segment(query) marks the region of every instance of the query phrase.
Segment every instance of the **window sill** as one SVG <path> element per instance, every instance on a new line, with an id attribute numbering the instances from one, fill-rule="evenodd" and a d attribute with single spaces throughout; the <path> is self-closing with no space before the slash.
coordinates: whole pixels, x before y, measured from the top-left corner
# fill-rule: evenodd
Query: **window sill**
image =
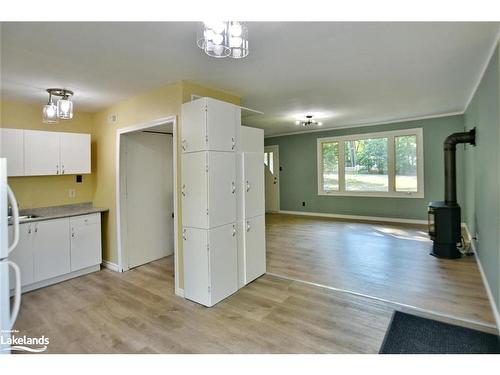
<path id="1" fill-rule="evenodd" d="M 341 191 L 343 192 L 318 192 L 318 196 L 331 196 L 354 197 L 365 197 L 388 198 L 405 198 L 416 199 L 414 198 L 420 199 L 424 198 L 424 192 L 410 193 L 398 193 L 390 192 L 392 193 L 376 192 L 347 192 Z"/>

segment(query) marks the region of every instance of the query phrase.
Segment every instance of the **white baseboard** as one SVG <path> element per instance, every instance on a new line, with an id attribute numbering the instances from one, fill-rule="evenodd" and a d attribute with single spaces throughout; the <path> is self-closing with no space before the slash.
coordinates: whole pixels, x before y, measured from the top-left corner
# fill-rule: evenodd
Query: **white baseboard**
<path id="1" fill-rule="evenodd" d="M 472 249 L 475 255 L 476 260 L 481 276 L 484 285 L 486 290 L 487 294 L 493 313 L 498 331 L 500 332 L 500 314 L 491 290 L 487 279 L 482 266 L 481 261 L 476 248 L 475 243 L 471 236 L 469 229 L 466 223 L 462 223 L 462 225 L 465 229 L 467 235 Z"/>
<path id="2" fill-rule="evenodd" d="M 184 290 L 180 288 L 175 288 L 175 293 L 177 296 L 185 298 L 184 297 Z"/>
<path id="3" fill-rule="evenodd" d="M 337 214 L 325 213 L 312 212 L 300 211 L 292 211 L 280 210 L 279 213 L 283 214 L 294 215 L 298 215 L 320 217 L 335 218 L 339 219 L 352 220 L 373 221 L 384 222 L 389 222 L 411 224 L 418 224 L 427 225 L 427 220 L 408 219 L 398 218 L 380 217 L 372 216 L 350 215 Z"/>
<path id="4" fill-rule="evenodd" d="M 103 267 L 110 270 L 117 272 L 121 272 L 120 268 L 117 264 L 104 260 L 102 262 Z"/>

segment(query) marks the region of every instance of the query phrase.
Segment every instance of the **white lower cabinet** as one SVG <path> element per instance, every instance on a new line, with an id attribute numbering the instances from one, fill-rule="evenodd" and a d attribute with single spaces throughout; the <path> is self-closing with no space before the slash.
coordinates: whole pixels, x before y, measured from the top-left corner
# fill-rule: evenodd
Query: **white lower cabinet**
<path id="1" fill-rule="evenodd" d="M 27 291 L 77 276 L 85 273 L 95 271 L 102 261 L 101 227 L 100 213 L 20 224 L 20 230 L 19 243 L 8 257 L 19 266 L 21 273 L 21 284 L 23 291 Z M 9 236 L 12 242 L 13 232 L 13 226 L 9 226 Z M 12 285 L 14 285 L 13 275 L 10 275 Z"/>
<path id="2" fill-rule="evenodd" d="M 101 263 L 102 261 L 101 227 L 100 213 L 82 216 L 71 217 L 70 219 L 71 240 L 70 245 L 70 270 L 75 271 L 89 267 Z"/>
<path id="3" fill-rule="evenodd" d="M 71 272 L 70 271 L 70 246 L 69 225 L 68 218 L 50 220 L 33 223 L 34 259 L 34 281 L 37 282 Z"/>
<path id="4" fill-rule="evenodd" d="M 266 272 L 266 254 L 265 231 L 265 215 L 261 215 L 240 221 L 239 226 L 238 263 L 239 276 L 238 279 L 239 287 L 246 285 Z"/>
<path id="5" fill-rule="evenodd" d="M 20 231 L 18 244 L 15 248 L 9 255 L 9 259 L 19 266 L 21 273 L 21 286 L 29 285 L 34 282 L 34 273 L 33 250 L 32 232 L 33 228 L 32 224 L 22 224 L 18 227 Z M 14 274 L 10 272 L 10 285 L 15 285 Z M 13 226 L 9 226 L 9 237 L 12 239 L 8 242 L 11 242 L 13 237 Z"/>
<path id="6" fill-rule="evenodd" d="M 186 298 L 210 307 L 237 291 L 238 287 L 237 260 L 236 225 L 234 223 L 211 229 L 183 228 L 184 272 L 184 294 Z"/>

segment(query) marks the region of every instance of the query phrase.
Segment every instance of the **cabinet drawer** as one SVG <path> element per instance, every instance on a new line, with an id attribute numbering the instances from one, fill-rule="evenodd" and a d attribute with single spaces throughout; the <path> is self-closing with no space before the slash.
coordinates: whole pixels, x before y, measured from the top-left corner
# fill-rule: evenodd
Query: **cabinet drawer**
<path id="1" fill-rule="evenodd" d="M 80 216 L 70 217 L 70 225 L 75 227 L 88 225 L 99 224 L 100 224 L 101 213 L 95 213 L 93 214 L 84 215 Z"/>

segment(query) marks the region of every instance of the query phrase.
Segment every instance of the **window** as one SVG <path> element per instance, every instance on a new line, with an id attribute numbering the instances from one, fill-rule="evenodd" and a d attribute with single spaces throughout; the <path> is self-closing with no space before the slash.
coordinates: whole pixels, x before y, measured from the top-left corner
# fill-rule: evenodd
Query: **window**
<path id="1" fill-rule="evenodd" d="M 318 195 L 380 196 L 393 197 L 405 197 L 420 198 L 424 197 L 422 129 L 409 129 L 403 130 L 318 139 Z"/>

